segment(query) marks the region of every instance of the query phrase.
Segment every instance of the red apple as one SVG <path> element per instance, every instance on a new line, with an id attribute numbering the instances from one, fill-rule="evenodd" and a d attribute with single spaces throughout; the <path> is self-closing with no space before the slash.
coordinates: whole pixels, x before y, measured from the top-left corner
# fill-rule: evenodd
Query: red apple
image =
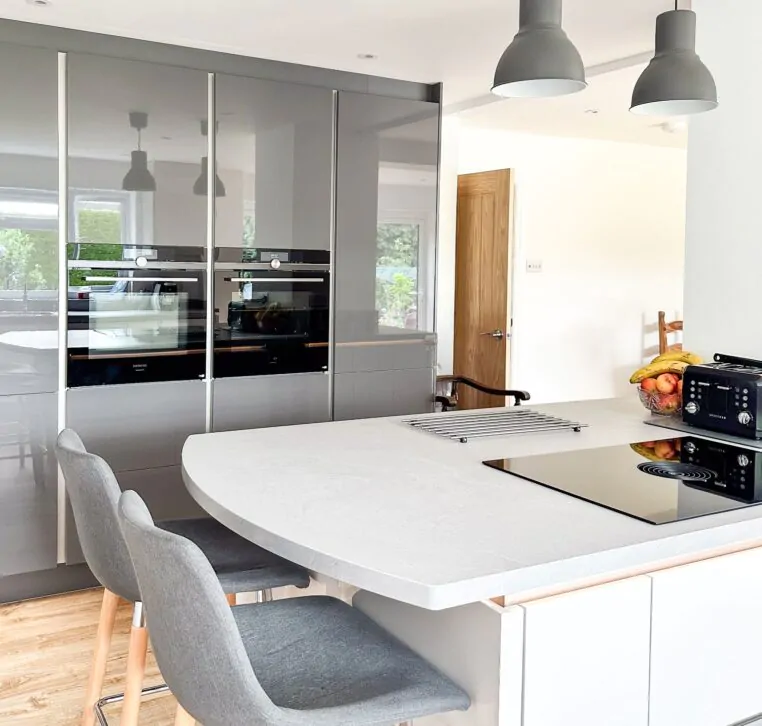
<path id="1" fill-rule="evenodd" d="M 683 386 L 683 380 L 679 378 L 677 385 L 677 391 L 678 395 L 682 398 Z"/>
<path id="2" fill-rule="evenodd" d="M 676 412 L 680 406 L 680 398 L 678 394 L 674 393 L 672 394 L 664 394 L 660 397 L 659 406 L 661 411 L 666 414 L 672 414 Z"/>
<path id="3" fill-rule="evenodd" d="M 656 379 L 652 378 L 646 378 L 641 382 L 641 386 L 642 390 L 650 393 L 656 391 L 657 387 L 657 383 Z"/>
<path id="4" fill-rule="evenodd" d="M 656 387 L 659 392 L 663 394 L 673 394 L 677 388 L 678 378 L 673 374 L 669 373 L 665 373 L 658 376 L 656 380 Z"/>

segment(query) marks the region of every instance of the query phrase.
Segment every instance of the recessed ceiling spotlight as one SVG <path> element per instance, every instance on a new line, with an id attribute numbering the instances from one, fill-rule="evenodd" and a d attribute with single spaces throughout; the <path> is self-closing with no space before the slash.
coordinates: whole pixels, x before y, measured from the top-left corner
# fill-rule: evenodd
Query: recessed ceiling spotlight
<path id="1" fill-rule="evenodd" d="M 26 0 L 27 4 L 37 7 L 47 7 L 51 5 L 51 0 Z"/>
<path id="2" fill-rule="evenodd" d="M 360 53 L 356 56 L 362 60 L 374 60 L 378 58 L 378 56 L 374 54 L 370 53 Z"/>

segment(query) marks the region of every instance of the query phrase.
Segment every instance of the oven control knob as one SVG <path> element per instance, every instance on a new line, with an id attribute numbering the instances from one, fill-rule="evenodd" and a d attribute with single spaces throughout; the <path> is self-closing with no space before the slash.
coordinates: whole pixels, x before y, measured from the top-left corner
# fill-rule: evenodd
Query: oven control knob
<path id="1" fill-rule="evenodd" d="M 689 414 L 694 414 L 698 413 L 699 409 L 699 404 L 694 401 L 689 401 L 685 406 L 685 411 Z"/>
<path id="2" fill-rule="evenodd" d="M 281 266 L 281 261 L 277 258 L 275 258 L 271 260 L 270 264 L 271 268 L 276 270 L 280 268 Z"/>
<path id="3" fill-rule="evenodd" d="M 740 467 L 745 467 L 749 465 L 750 461 L 749 457 L 745 454 L 739 454 L 737 458 L 737 462 Z"/>
<path id="4" fill-rule="evenodd" d="M 743 425 L 749 425 L 753 422 L 753 417 L 751 413 L 747 411 L 742 411 L 738 413 L 738 422 Z"/>
<path id="5" fill-rule="evenodd" d="M 697 445 L 693 442 L 691 441 L 687 441 L 683 446 L 683 448 L 686 452 L 690 454 L 694 454 L 697 450 L 698 449 Z"/>

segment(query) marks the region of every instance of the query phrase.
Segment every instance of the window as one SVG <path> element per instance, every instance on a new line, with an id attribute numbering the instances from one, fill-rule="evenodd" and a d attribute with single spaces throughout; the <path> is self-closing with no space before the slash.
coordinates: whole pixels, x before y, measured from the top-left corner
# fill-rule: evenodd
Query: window
<path id="1" fill-rule="evenodd" d="M 421 312 L 421 303 L 424 292 L 423 258 L 425 251 L 422 247 L 422 242 L 425 238 L 425 224 L 422 220 L 408 219 L 378 221 L 377 232 L 376 286 L 376 305 L 379 315 L 379 324 L 383 326 L 412 329 L 419 329 L 424 323 Z"/>
<path id="2" fill-rule="evenodd" d="M 55 290 L 57 286 L 57 269 L 58 211 L 57 196 L 55 192 L 2 188 L 0 192 L 0 291 L 23 291 L 24 296 L 32 290 Z"/>

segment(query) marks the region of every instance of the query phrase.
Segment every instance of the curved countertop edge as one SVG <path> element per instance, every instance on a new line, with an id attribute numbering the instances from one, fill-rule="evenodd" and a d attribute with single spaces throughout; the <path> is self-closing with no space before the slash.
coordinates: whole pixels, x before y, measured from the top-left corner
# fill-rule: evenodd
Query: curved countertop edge
<path id="1" fill-rule="evenodd" d="M 429 610 L 440 610 L 504 597 L 507 603 L 515 604 L 687 564 L 755 547 L 762 547 L 762 523 L 758 520 L 743 521 L 703 530 L 680 534 L 656 541 L 641 543 L 451 583 L 431 586 L 369 570 L 357 564 L 340 561 L 333 557 L 278 536 L 257 526 L 222 507 L 197 486 L 183 464 L 182 473 L 187 489 L 196 502 L 213 517 L 241 536 L 284 558 L 315 572 L 373 593 Z"/>

